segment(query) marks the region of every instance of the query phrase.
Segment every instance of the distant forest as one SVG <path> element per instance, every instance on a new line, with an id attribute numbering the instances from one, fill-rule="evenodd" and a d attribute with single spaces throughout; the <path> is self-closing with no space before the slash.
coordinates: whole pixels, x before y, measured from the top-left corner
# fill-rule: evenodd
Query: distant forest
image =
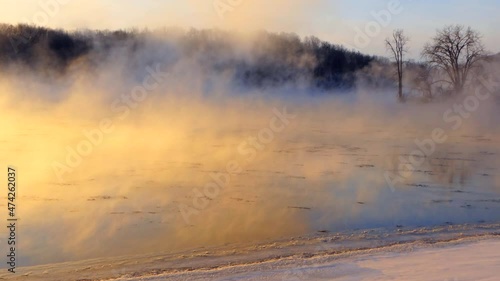
<path id="1" fill-rule="evenodd" d="M 205 71 L 213 73 L 230 73 L 233 80 L 245 86 L 260 88 L 277 86 L 289 83 L 303 83 L 321 89 L 349 89 L 355 85 L 356 73 L 370 65 L 377 58 L 349 50 L 341 46 L 322 41 L 314 37 L 301 38 L 294 34 L 261 32 L 243 48 L 239 45 L 235 35 L 228 32 L 217 30 L 190 30 L 166 29 L 159 31 L 103 31 L 85 30 L 68 32 L 40 27 L 24 25 L 15 26 L 3 24 L 0 28 L 0 65 L 2 69 L 16 68 L 29 69 L 38 73 L 63 74 L 75 63 L 91 66 L 106 61 L 116 52 L 125 55 L 128 60 L 132 61 L 147 52 L 155 53 L 148 58 L 150 64 L 166 56 L 173 58 L 168 60 L 168 64 L 174 64 L 183 58 L 194 58 Z"/>

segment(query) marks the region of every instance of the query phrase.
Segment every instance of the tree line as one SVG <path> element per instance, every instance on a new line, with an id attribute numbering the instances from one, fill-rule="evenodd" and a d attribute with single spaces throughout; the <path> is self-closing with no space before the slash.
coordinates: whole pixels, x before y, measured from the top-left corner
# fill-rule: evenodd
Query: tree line
<path id="1" fill-rule="evenodd" d="M 116 51 L 121 51 L 131 60 L 139 56 L 139 52 L 147 47 L 158 46 L 153 52 L 159 51 L 177 58 L 169 62 L 173 64 L 183 58 L 194 58 L 208 71 L 215 73 L 232 73 L 235 82 L 248 87 L 271 87 L 291 83 L 303 83 L 319 89 L 328 89 L 351 88 L 355 86 L 356 73 L 370 64 L 377 58 L 311 37 L 302 38 L 292 33 L 274 33 L 262 32 L 253 40 L 247 53 L 243 56 L 239 51 L 233 34 L 218 30 L 190 30 L 168 29 L 151 31 L 127 30 L 112 31 L 104 30 L 82 30 L 70 32 L 29 25 L 10 25 L 2 24 L 0 28 L 0 65 L 4 69 L 13 66 L 19 66 L 41 73 L 47 72 L 63 74 L 74 61 L 92 66 L 104 61 Z"/>
<path id="2" fill-rule="evenodd" d="M 402 102 L 412 95 L 417 95 L 427 100 L 461 93 L 474 76 L 480 71 L 480 62 L 489 58 L 482 43 L 480 34 L 471 28 L 458 25 L 447 26 L 439 30 L 422 51 L 422 61 L 417 62 L 406 59 L 410 40 L 403 30 L 395 30 L 390 38 L 385 41 L 388 50 L 394 61 L 393 65 L 385 58 L 368 55 L 312 37 L 301 38 L 293 33 L 278 33 L 260 32 L 242 52 L 235 34 L 218 30 L 185 30 L 170 28 L 152 31 L 146 30 L 80 30 L 72 32 L 28 25 L 14 25 L 0 24 L 0 70 L 21 69 L 52 77 L 65 74 L 70 66 L 77 62 L 90 70 L 106 61 L 111 63 L 117 52 L 121 58 L 129 61 L 129 68 L 137 68 L 141 60 L 152 63 L 161 60 L 173 65 L 186 58 L 193 60 L 205 73 L 230 74 L 232 83 L 251 88 L 277 87 L 288 84 L 300 84 L 323 90 L 351 89 L 362 81 L 383 87 L 395 80 L 398 86 L 397 97 Z M 394 77 L 387 74 L 392 67 L 396 70 Z"/>

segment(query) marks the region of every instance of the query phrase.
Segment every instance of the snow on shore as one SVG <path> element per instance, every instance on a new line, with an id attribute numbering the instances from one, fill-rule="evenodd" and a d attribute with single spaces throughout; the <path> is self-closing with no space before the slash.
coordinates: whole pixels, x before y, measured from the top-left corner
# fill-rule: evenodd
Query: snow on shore
<path id="1" fill-rule="evenodd" d="M 402 280 L 410 281 L 419 280 L 451 281 L 486 280 L 497 280 L 500 273 L 500 224 L 454 225 L 408 229 L 375 229 L 341 233 L 322 233 L 304 237 L 285 238 L 279 241 L 258 244 L 232 245 L 216 248 L 207 247 L 178 253 L 157 253 L 139 256 L 129 256 L 78 261 L 18 268 L 17 274 L 0 273 L 0 279 L 5 280 L 69 281 L 74 280 L 82 281 L 113 280 L 117 281 L 202 280 Z"/>
<path id="2" fill-rule="evenodd" d="M 155 276 L 117 279 L 130 281 L 147 280 L 151 281 L 166 280 L 288 280 L 292 281 L 305 280 L 340 280 L 344 281 L 361 280 L 450 281 L 494 281 L 499 280 L 500 272 L 500 239 L 488 239 L 479 241 L 437 245 L 410 250 L 397 246 L 375 253 L 366 253 L 349 257 L 331 260 L 325 257 L 307 261 L 295 258 L 287 260 L 274 261 L 266 263 L 222 268 L 214 270 L 205 270 Z"/>

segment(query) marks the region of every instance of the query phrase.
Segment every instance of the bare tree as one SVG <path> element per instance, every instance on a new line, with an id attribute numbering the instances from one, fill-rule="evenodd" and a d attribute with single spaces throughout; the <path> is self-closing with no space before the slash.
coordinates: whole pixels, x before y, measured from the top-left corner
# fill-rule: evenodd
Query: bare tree
<path id="1" fill-rule="evenodd" d="M 426 44 L 421 55 L 433 65 L 437 67 L 443 71 L 449 79 L 448 83 L 452 86 L 454 92 L 458 93 L 462 92 L 472 69 L 478 61 L 482 59 L 485 53 L 479 32 L 473 30 L 469 27 L 466 28 L 460 25 L 450 25 L 438 31 L 436 36 L 432 39 L 432 43 Z"/>
<path id="2" fill-rule="evenodd" d="M 394 58 L 397 65 L 398 83 L 398 97 L 400 101 L 404 101 L 403 88 L 403 75 L 404 55 L 408 52 L 407 43 L 409 42 L 409 38 L 404 35 L 403 29 L 398 29 L 393 32 L 393 36 L 391 39 L 389 38 L 386 39 L 386 46 L 388 50 L 392 52 Z"/>

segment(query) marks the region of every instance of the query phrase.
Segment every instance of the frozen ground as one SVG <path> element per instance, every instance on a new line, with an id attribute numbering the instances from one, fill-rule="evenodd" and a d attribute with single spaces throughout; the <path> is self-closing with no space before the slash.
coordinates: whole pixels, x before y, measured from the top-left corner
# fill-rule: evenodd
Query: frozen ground
<path id="1" fill-rule="evenodd" d="M 312 260 L 305 260 L 297 258 L 291 258 L 287 260 L 272 261 L 267 263 L 239 266 L 177 274 L 169 274 L 145 278 L 122 278 L 117 280 L 258 280 L 364 280 L 449 281 L 459 281 L 497 280 L 500 273 L 500 240 L 495 239 L 472 242 L 433 245 L 429 247 L 399 246 L 393 246 L 381 251 L 370 251 L 349 257 L 336 259 L 328 258 L 319 258 Z"/>
<path id="2" fill-rule="evenodd" d="M 500 272 L 500 225 L 496 224 L 484 225 L 466 225 L 411 229 L 400 229 L 389 231 L 380 229 L 362 230 L 351 233 L 331 233 L 295 238 L 255 245 L 250 244 L 230 245 L 218 248 L 206 248 L 172 254 L 153 254 L 138 256 L 129 256 L 34 266 L 21 268 L 17 274 L 1 274 L 0 279 L 17 280 L 76 280 L 80 281 L 101 280 L 131 281 L 148 280 L 279 280 L 426 280 L 447 281 L 488 280 L 497 280 Z"/>

